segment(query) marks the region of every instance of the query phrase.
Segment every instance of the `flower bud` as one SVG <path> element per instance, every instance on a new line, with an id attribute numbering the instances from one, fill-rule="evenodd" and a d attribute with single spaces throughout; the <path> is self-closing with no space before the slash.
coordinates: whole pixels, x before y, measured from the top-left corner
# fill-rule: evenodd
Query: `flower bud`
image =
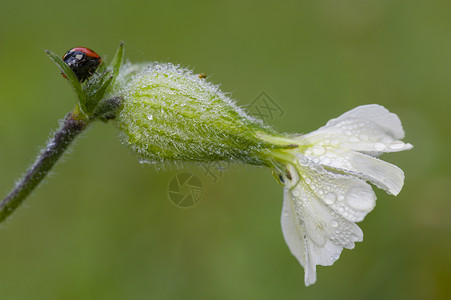
<path id="1" fill-rule="evenodd" d="M 273 134 L 272 130 L 261 122 L 248 115 L 241 109 L 215 85 L 200 76 L 194 74 L 189 70 L 170 64 L 156 63 L 145 66 L 125 66 L 118 77 L 118 81 L 123 83 L 119 93 L 123 98 L 123 105 L 116 118 L 124 143 L 130 147 L 139 155 L 141 159 L 153 162 L 172 161 L 215 161 L 219 160 L 236 161 L 256 165 L 269 165 L 266 154 L 268 150 L 280 147 L 257 137 L 258 133 Z"/>

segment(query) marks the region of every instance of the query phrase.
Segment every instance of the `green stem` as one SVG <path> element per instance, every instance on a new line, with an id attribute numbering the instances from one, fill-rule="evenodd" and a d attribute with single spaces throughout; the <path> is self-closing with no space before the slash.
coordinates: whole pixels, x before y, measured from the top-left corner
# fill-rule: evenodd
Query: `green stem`
<path id="1" fill-rule="evenodd" d="M 67 149 L 76 136 L 82 132 L 91 121 L 76 110 L 68 114 L 62 122 L 61 126 L 51 139 L 46 147 L 39 156 L 35 162 L 20 181 L 16 185 L 9 195 L 0 202 L 0 222 L 4 221 L 27 197 L 45 177 Z"/>

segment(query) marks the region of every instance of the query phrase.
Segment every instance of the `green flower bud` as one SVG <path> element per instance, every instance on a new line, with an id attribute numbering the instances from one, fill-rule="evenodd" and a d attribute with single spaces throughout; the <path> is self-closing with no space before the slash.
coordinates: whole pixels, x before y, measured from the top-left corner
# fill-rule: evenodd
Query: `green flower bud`
<path id="1" fill-rule="evenodd" d="M 275 132 L 258 120 L 248 115 L 241 109 L 215 85 L 186 69 L 170 64 L 159 64 L 155 63 L 147 66 L 126 66 L 119 76 L 118 81 L 128 82 L 121 88 L 120 93 L 123 98 L 123 105 L 116 119 L 125 144 L 132 148 L 142 159 L 154 162 L 167 161 L 214 161 L 218 160 L 235 161 L 256 165 L 269 165 L 268 151 L 281 147 L 258 138 L 259 134 L 271 135 Z"/>

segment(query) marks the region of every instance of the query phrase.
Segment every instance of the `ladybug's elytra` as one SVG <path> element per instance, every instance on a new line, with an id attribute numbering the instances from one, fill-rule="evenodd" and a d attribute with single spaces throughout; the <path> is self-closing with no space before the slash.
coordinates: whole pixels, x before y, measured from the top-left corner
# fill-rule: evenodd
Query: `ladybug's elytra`
<path id="1" fill-rule="evenodd" d="M 75 47 L 66 52 L 62 59 L 72 70 L 75 74 L 77 78 L 80 82 L 84 82 L 88 78 L 93 75 L 95 71 L 102 61 L 100 56 L 95 52 L 89 48 L 81 47 Z M 67 78 L 64 73 L 63 75 L 66 79 Z"/>

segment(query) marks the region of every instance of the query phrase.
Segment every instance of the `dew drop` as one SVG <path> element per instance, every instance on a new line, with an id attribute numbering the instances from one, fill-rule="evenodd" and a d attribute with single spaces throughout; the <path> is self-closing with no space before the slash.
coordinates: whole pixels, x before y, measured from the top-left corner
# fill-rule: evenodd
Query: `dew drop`
<path id="1" fill-rule="evenodd" d="M 332 193 L 327 193 L 324 198 L 325 203 L 329 205 L 333 204 L 335 202 L 336 198 L 336 196 Z"/>
<path id="2" fill-rule="evenodd" d="M 321 163 L 327 165 L 331 162 L 329 158 L 326 158 L 322 159 Z"/>
<path id="3" fill-rule="evenodd" d="M 376 143 L 374 146 L 374 147 L 376 151 L 382 151 L 387 147 L 382 143 Z"/>
<path id="4" fill-rule="evenodd" d="M 404 148 L 405 144 L 402 142 L 398 141 L 393 143 L 389 146 L 391 148 L 389 149 L 395 150 L 399 150 Z"/>
<path id="5" fill-rule="evenodd" d="M 153 118 L 153 116 L 151 115 L 149 115 L 147 116 L 148 120 L 152 120 Z"/>
<path id="6" fill-rule="evenodd" d="M 326 156 L 330 158 L 335 158 L 336 156 L 336 154 L 332 152 L 328 151 L 327 153 L 326 151 Z"/>
<path id="7" fill-rule="evenodd" d="M 314 146 L 312 149 L 314 155 L 319 155 L 317 156 L 324 154 L 325 152 L 325 151 L 324 147 L 317 145 L 318 146 Z"/>
<path id="8" fill-rule="evenodd" d="M 336 220 L 332 220 L 330 224 L 332 227 L 337 228 L 338 226 L 338 222 Z"/>
<path id="9" fill-rule="evenodd" d="M 330 260 L 333 261 L 335 261 L 339 259 L 339 255 L 337 254 L 330 256 Z"/>

